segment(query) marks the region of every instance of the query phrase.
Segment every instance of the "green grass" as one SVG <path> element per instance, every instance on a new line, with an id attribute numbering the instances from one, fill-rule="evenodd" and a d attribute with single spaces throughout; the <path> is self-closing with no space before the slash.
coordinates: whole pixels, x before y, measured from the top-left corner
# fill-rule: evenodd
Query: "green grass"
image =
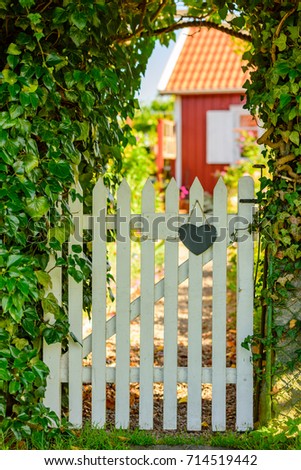
<path id="1" fill-rule="evenodd" d="M 301 450 L 301 436 L 299 432 L 292 433 L 280 427 L 268 428 L 242 433 L 227 432 L 223 433 L 215 433 L 205 432 L 200 434 L 183 432 L 172 433 L 168 432 L 157 433 L 137 430 L 102 430 L 94 428 L 87 424 L 80 430 L 69 430 L 61 433 L 57 432 L 51 437 L 42 432 L 37 432 L 25 441 L 18 442 L 11 436 L 5 436 L 0 432 L 0 450 L 19 449 L 58 450 L 127 450 L 141 447 L 146 448 L 157 445 L 164 445 L 172 447 L 181 446 L 209 446 L 229 449 L 248 450 Z"/>

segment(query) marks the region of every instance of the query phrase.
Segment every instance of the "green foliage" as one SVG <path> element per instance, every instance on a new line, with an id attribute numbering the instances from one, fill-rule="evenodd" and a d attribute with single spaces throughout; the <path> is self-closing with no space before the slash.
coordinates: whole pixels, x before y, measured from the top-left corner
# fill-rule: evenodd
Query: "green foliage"
<path id="1" fill-rule="evenodd" d="M 128 145 L 124 152 L 123 165 L 121 175 L 126 178 L 132 190 L 132 211 L 137 214 L 141 209 L 141 203 L 140 199 L 142 189 L 148 177 L 152 178 L 155 183 L 156 179 L 155 151 L 157 143 L 157 127 L 159 118 L 172 118 L 173 104 L 173 99 L 167 100 L 157 100 L 152 102 L 150 106 L 143 106 L 141 110 L 137 110 L 132 123 L 133 135 L 134 139 L 132 145 Z"/>
<path id="2" fill-rule="evenodd" d="M 0 69 L 0 225 L 1 243 L 0 247 L 1 291 L 0 314 L 0 419 L 2 430 L 13 432 L 18 440 L 36 430 L 46 429 L 58 419 L 42 405 L 48 368 L 41 360 L 42 338 L 48 343 L 65 342 L 68 332 L 68 319 L 66 315 L 66 304 L 60 305 L 50 290 L 49 262 L 51 255 L 58 265 L 65 264 L 59 254 L 73 228 L 68 205 L 68 196 L 77 197 L 71 187 L 79 180 L 84 190 L 86 207 L 92 202 L 90 196 L 96 176 L 104 173 L 108 181 L 117 181 L 121 166 L 122 151 L 130 138 L 131 131 L 124 121 L 133 115 L 138 105 L 134 95 L 154 43 L 152 38 L 137 39 L 126 45 L 119 45 L 113 38 L 118 30 L 128 31 L 128 22 L 121 20 L 124 11 L 122 5 L 117 2 L 64 1 L 42 2 L 20 0 L 19 2 L 1 2 L 0 9 L 1 48 Z M 80 254 L 75 253 L 67 258 L 67 270 L 78 282 L 86 277 L 90 267 Z"/>

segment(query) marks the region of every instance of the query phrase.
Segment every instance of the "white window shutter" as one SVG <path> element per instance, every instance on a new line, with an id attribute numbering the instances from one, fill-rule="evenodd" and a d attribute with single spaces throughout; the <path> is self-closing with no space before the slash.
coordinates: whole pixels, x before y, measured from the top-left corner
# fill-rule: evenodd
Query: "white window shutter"
<path id="1" fill-rule="evenodd" d="M 207 112 L 207 135 L 206 139 L 207 147 L 207 164 L 231 164 L 235 161 L 233 124 L 233 119 L 231 111 L 227 110 L 211 110 Z"/>

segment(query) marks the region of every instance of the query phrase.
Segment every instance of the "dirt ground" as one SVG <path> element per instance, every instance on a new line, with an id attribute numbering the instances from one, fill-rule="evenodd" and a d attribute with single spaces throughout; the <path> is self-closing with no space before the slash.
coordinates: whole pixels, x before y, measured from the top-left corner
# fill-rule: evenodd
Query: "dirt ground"
<path id="1" fill-rule="evenodd" d="M 211 367 L 212 339 L 211 322 L 212 310 L 212 266 L 210 262 L 204 269 L 203 276 L 203 338 L 202 351 L 203 367 Z M 178 366 L 187 366 L 188 293 L 188 282 L 186 281 L 179 286 L 178 295 Z M 155 312 L 155 329 L 154 366 L 163 366 L 164 360 L 164 298 L 156 303 Z M 229 292 L 229 304 L 227 338 L 227 367 L 235 367 L 235 326 L 231 312 L 235 309 L 233 293 Z M 164 388 L 163 384 L 155 383 L 154 388 L 154 431 L 163 432 L 163 400 Z M 178 384 L 177 396 L 178 400 L 178 430 L 186 431 L 187 409 L 187 384 Z M 211 427 L 211 384 L 203 384 L 202 389 L 202 428 L 209 431 Z M 131 352 L 130 363 L 132 367 L 139 366 L 140 317 L 131 323 Z M 130 393 L 130 428 L 137 428 L 139 420 L 139 383 L 131 384 Z M 227 430 L 235 430 L 235 411 L 236 407 L 235 390 L 235 385 L 231 384 L 227 386 Z M 114 425 L 115 417 L 115 384 L 107 384 L 107 423 Z M 91 385 L 85 385 L 83 389 L 84 407 L 84 421 L 91 418 Z M 115 337 L 107 341 L 107 365 L 114 365 L 116 359 L 115 354 L 116 350 Z M 180 263 L 187 259 L 187 250 L 182 246 L 180 252 Z M 91 358 L 87 358 L 86 365 L 90 364 Z M 87 325 L 85 335 L 90 330 Z"/>

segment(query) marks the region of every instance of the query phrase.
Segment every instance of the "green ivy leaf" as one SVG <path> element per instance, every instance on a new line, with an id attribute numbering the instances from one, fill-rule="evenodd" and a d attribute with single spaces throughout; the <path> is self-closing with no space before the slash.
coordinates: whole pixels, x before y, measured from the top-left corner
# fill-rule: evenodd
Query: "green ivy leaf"
<path id="1" fill-rule="evenodd" d="M 27 154 L 23 159 L 23 163 L 26 173 L 30 173 L 33 169 L 39 166 L 39 160 L 37 156 L 32 154 Z"/>
<path id="2" fill-rule="evenodd" d="M 14 104 L 9 108 L 9 112 L 11 119 L 15 119 L 22 115 L 24 111 L 24 109 L 21 105 L 17 104 Z"/>
<path id="3" fill-rule="evenodd" d="M 228 9 L 227 5 L 225 5 L 218 11 L 220 12 L 218 12 L 221 19 L 224 20 L 226 19 L 228 13 Z"/>
<path id="4" fill-rule="evenodd" d="M 51 327 L 47 328 L 46 327 L 43 331 L 43 336 L 47 344 L 52 344 L 61 341 L 62 337 L 61 333 L 56 330 L 55 328 Z"/>
<path id="5" fill-rule="evenodd" d="M 19 58 L 18 56 L 8 55 L 7 58 L 7 62 L 10 67 L 10 68 L 14 69 L 18 64 L 20 59 Z"/>
<path id="6" fill-rule="evenodd" d="M 65 242 L 69 235 L 68 231 L 67 231 L 65 226 L 57 226 L 52 228 L 51 228 L 48 233 L 48 239 L 55 238 L 61 245 Z"/>
<path id="7" fill-rule="evenodd" d="M 35 270 L 35 274 L 39 283 L 44 287 L 47 288 L 52 288 L 52 283 L 51 276 L 46 272 L 41 270 L 37 270 L 36 272 Z"/>
<path id="8" fill-rule="evenodd" d="M 0 367 L 0 380 L 9 381 L 11 378 L 12 377 L 10 372 L 7 370 L 1 368 L 1 364 Z"/>
<path id="9" fill-rule="evenodd" d="M 300 133 L 296 131 L 292 131 L 289 136 L 289 140 L 295 144 L 295 145 L 299 147 L 300 143 Z"/>
<path id="10" fill-rule="evenodd" d="M 20 5 L 25 8 L 29 8 L 34 5 L 35 5 L 35 0 L 19 0 Z"/>
<path id="11" fill-rule="evenodd" d="M 280 107 L 283 108 L 288 105 L 291 101 L 292 99 L 291 95 L 287 94 L 281 94 L 280 97 Z"/>
<path id="12" fill-rule="evenodd" d="M 32 13 L 28 14 L 28 17 L 30 21 L 33 25 L 38 25 L 41 21 L 42 17 L 41 14 L 37 13 Z"/>
<path id="13" fill-rule="evenodd" d="M 15 291 L 12 295 L 12 299 L 13 303 L 17 310 L 21 312 L 25 301 L 25 299 L 21 292 L 17 291 Z"/>
<path id="14" fill-rule="evenodd" d="M 20 95 L 20 101 L 23 107 L 25 107 L 31 104 L 30 95 L 27 93 L 21 92 Z"/>
<path id="15" fill-rule="evenodd" d="M 72 250 L 73 252 L 78 254 L 82 252 L 82 247 L 79 245 L 72 245 Z"/>
<path id="16" fill-rule="evenodd" d="M 288 29 L 289 30 L 291 38 L 294 40 L 298 39 L 300 34 L 300 31 L 299 26 L 288 26 L 287 30 Z"/>
<path id="17" fill-rule="evenodd" d="M 72 175 L 70 165 L 66 162 L 62 160 L 60 161 L 51 161 L 48 166 L 50 172 L 61 179 L 67 179 L 72 178 Z"/>
<path id="18" fill-rule="evenodd" d="M 0 130 L 0 147 L 4 147 L 6 143 L 8 138 L 8 134 L 5 130 L 1 129 Z"/>
<path id="19" fill-rule="evenodd" d="M 15 338 L 13 341 L 13 342 L 17 349 L 21 351 L 22 350 L 29 344 L 28 340 L 24 338 Z"/>
<path id="20" fill-rule="evenodd" d="M 81 46 L 87 39 L 88 37 L 86 33 L 73 26 L 70 30 L 70 37 L 74 43 L 77 47 Z"/>
<path id="21" fill-rule="evenodd" d="M 39 103 L 39 97 L 37 93 L 32 93 L 29 95 L 30 99 L 30 103 L 35 110 L 38 107 Z"/>
<path id="22" fill-rule="evenodd" d="M 84 280 L 84 276 L 83 272 L 79 270 L 74 267 L 69 267 L 68 270 L 67 269 L 69 275 L 78 283 Z"/>
<path id="23" fill-rule="evenodd" d="M 0 371 L 1 369 L 3 370 L 7 370 L 8 366 L 8 360 L 5 358 L 0 358 Z"/>
<path id="24" fill-rule="evenodd" d="M 66 14 L 66 10 L 62 8 L 58 7 L 57 6 L 54 10 L 53 15 L 53 23 L 56 24 L 61 24 L 67 21 L 68 18 Z"/>
<path id="25" fill-rule="evenodd" d="M 16 394 L 20 389 L 21 387 L 20 382 L 19 382 L 15 380 L 14 380 L 9 383 L 9 393 L 12 395 Z"/>
<path id="26" fill-rule="evenodd" d="M 48 200 L 45 196 L 41 196 L 32 200 L 28 198 L 26 200 L 26 204 L 25 209 L 26 213 L 32 217 L 34 219 L 39 219 L 45 215 L 49 209 L 50 205 Z"/>
<path id="27" fill-rule="evenodd" d="M 26 261 L 26 257 L 23 255 L 10 255 L 8 258 L 7 262 L 7 266 L 8 268 L 12 266 L 17 266 Z"/>
<path id="28" fill-rule="evenodd" d="M 35 378 L 36 378 L 35 374 L 31 371 L 24 371 L 22 375 L 22 376 L 21 380 L 24 381 L 28 382 L 26 383 L 30 383 L 34 382 Z"/>
<path id="29" fill-rule="evenodd" d="M 287 46 L 286 45 L 287 38 L 286 34 L 283 33 L 282 32 L 278 38 L 274 40 L 274 44 L 278 47 L 279 51 L 283 51 L 285 50 Z"/>
<path id="30" fill-rule="evenodd" d="M 60 307 L 56 298 L 53 293 L 49 293 L 46 297 L 42 299 L 42 307 L 45 314 L 49 313 L 54 315 L 56 317 L 60 312 Z"/>
<path id="31" fill-rule="evenodd" d="M 23 85 L 22 92 L 29 93 L 33 93 L 37 90 L 39 85 L 37 80 L 35 80 L 24 86 Z"/>
<path id="32" fill-rule="evenodd" d="M 9 227 L 11 235 L 17 232 L 17 231 L 19 227 L 19 220 L 16 216 L 12 215 L 8 215 L 6 218 L 6 222 L 8 227 Z"/>
<path id="33" fill-rule="evenodd" d="M 242 28 L 243 28 L 245 24 L 245 20 L 242 16 L 238 16 L 240 17 L 237 17 L 232 20 L 231 19 L 231 24 L 235 26 L 236 26 L 241 29 Z"/>
<path id="34" fill-rule="evenodd" d="M 3 342 L 8 340 L 10 335 L 9 334 L 4 328 L 0 328 L 0 342 Z"/>
<path id="35" fill-rule="evenodd" d="M 83 30 L 85 28 L 87 23 L 87 19 L 86 15 L 81 12 L 77 11 L 73 13 L 70 18 L 71 23 L 75 25 L 79 30 Z"/>
<path id="36" fill-rule="evenodd" d="M 15 84 L 17 82 L 17 78 L 18 78 L 16 74 L 12 71 L 8 69 L 4 69 L 2 72 L 3 77 L 3 81 L 6 83 L 8 83 L 11 85 Z"/>
<path id="37" fill-rule="evenodd" d="M 1 399 L 3 397 L 0 397 L 0 412 L 0 416 L 5 417 L 6 415 L 6 402 L 2 400 Z"/>
<path id="38" fill-rule="evenodd" d="M 13 305 L 9 310 L 9 312 L 14 321 L 18 324 L 20 324 L 22 318 L 24 313 L 22 308 L 19 308 Z"/>
<path id="39" fill-rule="evenodd" d="M 44 379 L 49 372 L 47 365 L 40 360 L 39 360 L 33 364 L 32 369 L 32 370 L 40 379 Z"/>
<path id="40" fill-rule="evenodd" d="M 21 281 L 21 279 L 18 283 L 18 290 L 24 295 L 22 296 L 28 297 L 29 292 L 30 288 L 29 284 L 25 281 Z"/>
<path id="41" fill-rule="evenodd" d="M 60 63 L 65 61 L 65 58 L 59 56 L 59 55 L 52 53 L 47 55 L 46 62 L 50 67 L 54 67 L 55 65 L 60 64 Z"/>
<path id="42" fill-rule="evenodd" d="M 8 48 L 7 51 L 8 54 L 13 55 L 13 56 L 20 55 L 22 52 L 19 48 L 15 43 L 11 43 Z"/>

